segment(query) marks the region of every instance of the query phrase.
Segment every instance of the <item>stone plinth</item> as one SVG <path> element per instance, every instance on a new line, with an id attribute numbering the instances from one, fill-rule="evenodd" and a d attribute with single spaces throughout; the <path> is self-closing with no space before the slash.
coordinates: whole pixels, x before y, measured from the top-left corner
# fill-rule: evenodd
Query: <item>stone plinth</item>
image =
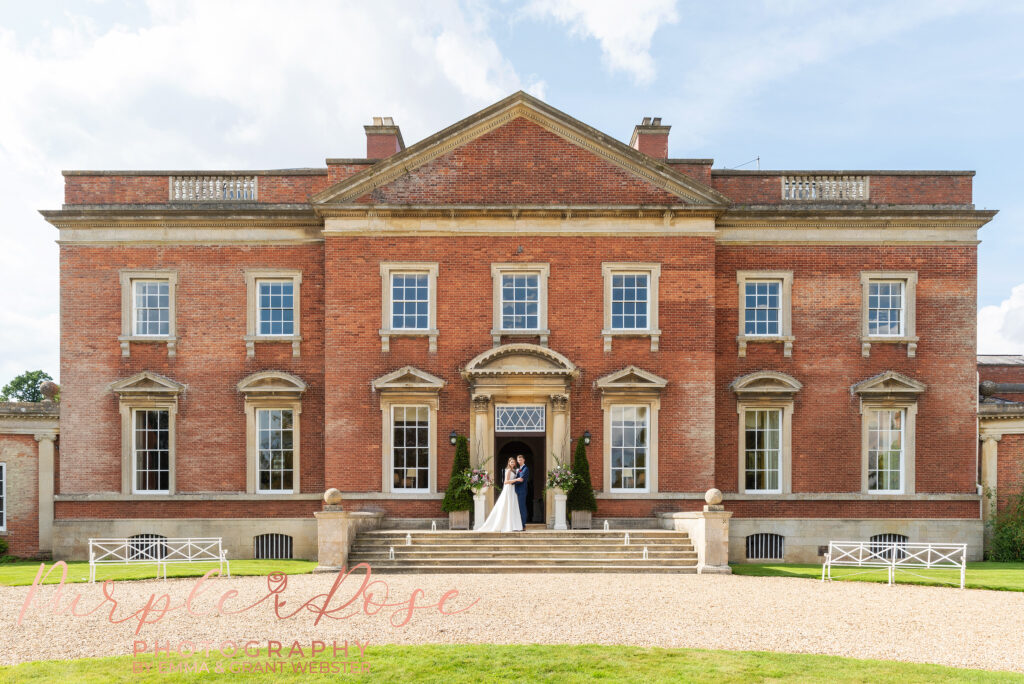
<path id="1" fill-rule="evenodd" d="M 356 534 L 361 531 L 378 528 L 384 513 L 352 512 L 343 511 L 341 505 L 326 505 L 322 511 L 314 513 L 317 523 L 318 554 L 317 558 L 318 564 L 313 572 L 336 572 L 346 567 L 349 553 Z"/>
<path id="2" fill-rule="evenodd" d="M 699 574 L 714 573 L 731 574 L 731 569 L 728 564 L 729 554 L 729 520 L 733 514 L 721 505 L 721 493 L 717 490 L 709 490 L 705 500 L 709 502 L 702 511 L 663 513 L 657 514 L 662 528 L 671 530 L 684 531 L 688 533 L 697 553 Z"/>

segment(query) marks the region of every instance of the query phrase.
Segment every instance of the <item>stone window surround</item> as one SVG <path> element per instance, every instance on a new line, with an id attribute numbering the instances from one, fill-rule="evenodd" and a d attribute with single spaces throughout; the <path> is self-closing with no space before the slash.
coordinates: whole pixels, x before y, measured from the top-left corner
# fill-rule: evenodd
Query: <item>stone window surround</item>
<path id="1" fill-rule="evenodd" d="M 300 474 L 301 470 L 301 419 L 302 407 L 300 398 L 268 397 L 251 397 L 247 396 L 245 400 L 247 459 L 247 494 L 272 495 L 292 494 L 301 492 Z M 258 414 L 260 410 L 292 410 L 292 485 L 291 489 L 265 490 L 259 488 L 259 453 Z"/>
<path id="2" fill-rule="evenodd" d="M 382 493 L 395 496 L 432 494 L 437 493 L 437 435 L 438 395 L 437 391 L 408 391 L 391 390 L 381 392 L 380 403 L 382 418 Z M 393 462 L 392 446 L 393 432 L 393 408 L 399 406 L 424 407 L 428 408 L 428 446 L 429 486 L 428 490 L 393 489 L 392 484 Z"/>
<path id="3" fill-rule="evenodd" d="M 121 269 L 119 273 L 121 286 L 122 319 L 121 334 L 118 339 L 123 357 L 129 357 L 131 343 L 166 343 L 169 358 L 176 356 L 176 347 L 179 340 L 176 334 L 176 288 L 178 271 L 169 269 L 145 270 Z M 138 280 L 163 280 L 168 282 L 168 336 L 149 335 L 136 335 L 134 329 L 134 291 L 133 282 Z"/>
<path id="4" fill-rule="evenodd" d="M 246 317 L 246 334 L 244 338 L 248 358 L 255 357 L 255 343 L 291 343 L 293 357 L 300 357 L 301 329 L 301 301 L 300 294 L 302 278 L 301 270 L 287 269 L 253 268 L 244 270 L 247 298 Z M 293 289 L 294 327 L 292 335 L 262 335 L 258 333 L 259 321 L 259 304 L 258 281 L 267 280 L 289 280 L 293 280 Z"/>
<path id="5" fill-rule="evenodd" d="M 548 283 L 550 268 L 549 263 L 491 263 L 491 272 L 493 285 L 492 308 L 492 342 L 495 347 L 501 345 L 501 336 L 539 337 L 539 345 L 547 347 L 550 333 L 548 321 Z M 509 274 L 538 274 L 538 327 L 534 329 L 517 329 L 507 330 L 502 328 L 502 276 Z"/>
<path id="6" fill-rule="evenodd" d="M 235 389 L 244 394 L 244 408 L 246 419 L 246 494 L 270 497 L 301 493 L 301 429 L 302 395 L 307 388 L 306 383 L 296 376 L 279 371 L 261 371 L 248 376 L 239 382 Z M 272 409 L 289 410 L 293 411 L 292 430 L 293 444 L 292 485 L 291 490 L 259 490 L 258 413 L 259 409 Z"/>
<path id="7" fill-rule="evenodd" d="M 439 332 L 436 321 L 437 303 L 437 282 L 439 267 L 437 262 L 380 262 L 380 269 L 382 288 L 382 323 L 380 331 L 382 353 L 390 352 L 390 337 L 428 337 L 428 352 L 436 353 Z M 428 329 L 395 329 L 391 327 L 392 318 L 391 277 L 392 273 L 424 273 L 428 275 Z"/>
<path id="8" fill-rule="evenodd" d="M 119 403 L 122 431 L 122 493 L 142 499 L 154 495 L 170 495 L 176 493 L 176 430 L 177 396 L 136 396 L 122 395 Z M 167 491 L 138 491 L 135 487 L 134 428 L 135 424 L 134 415 L 137 410 L 164 410 L 168 411 L 168 466 L 169 470 L 168 487 Z"/>
<path id="9" fill-rule="evenodd" d="M 885 399 L 870 397 L 862 397 L 861 404 L 862 425 L 861 430 L 861 492 L 870 495 L 913 495 L 915 491 L 915 454 L 917 401 L 913 399 Z M 901 489 L 897 491 L 889 490 L 868 490 L 869 435 L 870 413 L 879 410 L 904 410 L 903 439 L 903 455 L 901 461 Z"/>
<path id="10" fill-rule="evenodd" d="M 617 393 L 602 397 L 603 425 L 603 492 L 611 494 L 628 494 L 649 495 L 658 493 L 658 415 L 660 408 L 660 397 L 645 392 L 634 394 Z M 646 406 L 648 416 L 647 487 L 632 489 L 612 489 L 611 482 L 612 406 Z"/>
<path id="11" fill-rule="evenodd" d="M 794 402 L 792 398 L 776 397 L 742 397 L 737 400 L 738 426 L 738 493 L 743 494 L 772 496 L 792 493 L 792 421 Z M 780 490 L 747 490 L 745 485 L 746 465 L 746 428 L 745 424 L 746 412 L 761 409 L 772 409 L 781 411 L 780 432 Z"/>
<path id="12" fill-rule="evenodd" d="M 782 343 L 784 357 L 791 357 L 794 339 L 792 332 L 792 297 L 793 271 L 759 271 L 741 270 L 736 272 L 738 291 L 738 357 L 745 357 L 748 343 L 756 342 Z M 745 331 L 745 285 L 747 281 L 763 281 L 766 280 L 781 281 L 780 302 L 780 335 L 748 335 Z"/>
<path id="13" fill-rule="evenodd" d="M 860 273 L 862 294 L 861 319 L 861 349 L 863 357 L 870 357 L 871 344 L 906 344 L 908 358 L 915 358 L 919 339 L 916 332 L 916 290 L 918 278 L 917 271 L 863 271 Z M 902 336 L 869 336 L 868 310 L 869 298 L 869 286 L 872 281 L 901 281 L 905 282 L 903 307 L 904 319 L 903 324 L 904 328 Z"/>
<path id="14" fill-rule="evenodd" d="M 612 352 L 612 337 L 650 337 L 651 351 L 658 351 L 661 332 L 658 319 L 659 301 L 659 285 L 661 264 L 649 262 L 602 262 L 603 286 L 603 299 L 604 309 L 602 334 L 605 352 Z M 613 276 L 623 274 L 646 274 L 649 278 L 648 328 L 644 330 L 612 330 L 612 290 Z"/>

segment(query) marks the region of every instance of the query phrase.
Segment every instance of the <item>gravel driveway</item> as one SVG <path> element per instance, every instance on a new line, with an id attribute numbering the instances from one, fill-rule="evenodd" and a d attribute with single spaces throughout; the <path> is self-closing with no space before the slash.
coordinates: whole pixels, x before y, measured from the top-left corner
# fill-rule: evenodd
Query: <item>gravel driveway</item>
<path id="1" fill-rule="evenodd" d="M 310 643 L 313 639 L 401 644 L 436 643 L 586 643 L 810 653 L 934 663 L 960 667 L 1024 671 L 1024 593 L 846 582 L 822 583 L 812 580 L 711 575 L 540 574 L 536 575 L 375 575 L 389 584 L 390 601 L 405 601 L 417 587 L 426 593 L 416 604 L 434 605 L 449 588 L 462 594 L 445 605 L 452 611 L 479 597 L 479 602 L 458 615 L 439 615 L 436 609 L 417 609 L 406 626 L 396 627 L 388 622 L 395 609 L 314 623 L 315 615 L 307 612 L 283 621 L 276 618 L 269 601 L 238 615 L 191 616 L 182 609 L 168 614 L 158 623 L 144 625 L 136 637 L 138 618 L 112 625 L 107 618 L 111 604 L 90 617 L 53 616 L 46 611 L 54 590 L 42 588 L 20 627 L 16 621 L 30 588 L 0 586 L 0 664 L 130 653 L 135 639 L 166 644 L 257 640 Z M 151 594 L 169 594 L 172 604 L 182 604 L 196 583 L 190 579 L 115 582 L 113 596 L 120 601 L 114 616 L 123 619 L 143 607 Z M 250 604 L 267 594 L 267 577 L 214 579 L 194 604 L 196 612 L 213 610 L 222 592 L 232 588 L 240 593 L 224 605 L 229 609 Z M 282 613 L 290 612 L 316 595 L 329 591 L 336 575 L 289 576 Z M 69 584 L 62 605 L 81 592 L 79 613 L 96 606 L 103 600 L 100 585 Z M 360 585 L 349 577 L 330 605 L 338 608 Z M 382 585 L 376 586 L 375 595 L 382 598 Z"/>

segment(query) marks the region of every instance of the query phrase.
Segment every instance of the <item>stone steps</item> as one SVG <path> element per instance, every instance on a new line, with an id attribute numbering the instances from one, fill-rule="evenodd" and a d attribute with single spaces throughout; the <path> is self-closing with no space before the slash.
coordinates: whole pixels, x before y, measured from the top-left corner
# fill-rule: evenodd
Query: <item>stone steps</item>
<path id="1" fill-rule="evenodd" d="M 378 530 L 360 533 L 355 540 L 348 559 L 349 567 L 361 562 L 368 563 L 376 573 L 462 573 L 579 572 L 657 572 L 692 573 L 697 571 L 697 554 L 687 533 L 662 530 L 629 530 L 629 545 L 625 544 L 625 531 L 558 531 L 543 529 L 533 529 L 520 533 L 480 533 L 469 531 L 428 531 Z M 646 546 L 647 558 L 642 557 Z"/>

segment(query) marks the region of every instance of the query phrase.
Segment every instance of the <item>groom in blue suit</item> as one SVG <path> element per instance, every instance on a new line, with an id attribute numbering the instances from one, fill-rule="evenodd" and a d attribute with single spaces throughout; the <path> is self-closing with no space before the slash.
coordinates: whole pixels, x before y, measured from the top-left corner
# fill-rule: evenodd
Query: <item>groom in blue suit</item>
<path id="1" fill-rule="evenodd" d="M 530 472 L 526 464 L 524 456 L 520 454 L 517 457 L 519 468 L 516 473 L 515 486 L 515 491 L 518 499 L 519 509 L 524 530 L 527 522 L 527 490 L 530 477 Z"/>

